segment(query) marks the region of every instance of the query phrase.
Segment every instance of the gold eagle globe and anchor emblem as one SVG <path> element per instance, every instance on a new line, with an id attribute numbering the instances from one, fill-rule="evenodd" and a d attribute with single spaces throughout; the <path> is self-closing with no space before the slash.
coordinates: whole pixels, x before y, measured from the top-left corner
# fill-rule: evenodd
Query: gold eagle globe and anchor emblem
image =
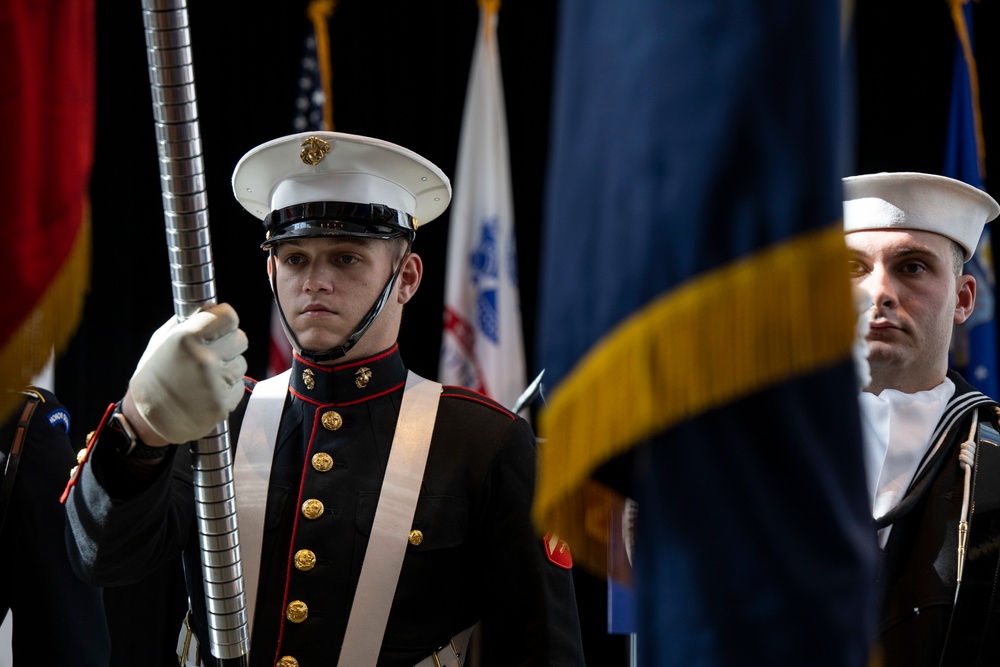
<path id="1" fill-rule="evenodd" d="M 325 157 L 330 150 L 330 143 L 315 136 L 310 136 L 302 142 L 301 146 L 300 157 L 303 163 L 312 166 L 318 165 Z"/>
<path id="2" fill-rule="evenodd" d="M 369 383 L 372 376 L 372 371 L 367 367 L 362 367 L 357 370 L 355 374 L 355 383 L 358 388 L 361 389 L 365 388 Z"/>
<path id="3" fill-rule="evenodd" d="M 306 387 L 310 390 L 314 389 L 315 385 L 314 370 L 307 368 L 302 371 L 302 379 Z"/>

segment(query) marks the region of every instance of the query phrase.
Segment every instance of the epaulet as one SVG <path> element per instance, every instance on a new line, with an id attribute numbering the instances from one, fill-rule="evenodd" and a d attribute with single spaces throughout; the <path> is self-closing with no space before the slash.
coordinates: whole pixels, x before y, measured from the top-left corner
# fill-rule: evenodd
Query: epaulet
<path id="1" fill-rule="evenodd" d="M 442 389 L 441 398 L 450 398 L 463 400 L 479 404 L 503 414 L 511 419 L 516 419 L 515 415 L 502 405 L 486 395 L 479 393 L 464 387 L 459 386 L 445 385 Z"/>

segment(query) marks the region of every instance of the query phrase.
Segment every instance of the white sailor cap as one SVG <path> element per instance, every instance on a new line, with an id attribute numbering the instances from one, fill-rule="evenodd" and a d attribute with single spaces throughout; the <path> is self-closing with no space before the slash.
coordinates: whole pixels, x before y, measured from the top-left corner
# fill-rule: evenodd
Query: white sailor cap
<path id="1" fill-rule="evenodd" d="M 443 213 L 452 198 L 449 178 L 430 161 L 403 147 L 378 139 L 342 133 L 317 131 L 286 136 L 265 143 L 249 151 L 237 164 L 232 177 L 233 194 L 246 210 L 263 221 L 267 232 L 264 249 L 288 238 L 341 235 L 389 238 L 406 235 L 412 237 L 418 224 L 426 224 Z"/>
<path id="2" fill-rule="evenodd" d="M 984 226 L 1000 214 L 1000 207 L 994 199 L 982 190 L 958 180 L 942 176 L 915 172 L 884 172 L 844 178 L 844 233 L 869 230 L 905 229 L 934 232 L 955 241 L 965 252 L 965 261 L 971 259 L 978 245 Z"/>

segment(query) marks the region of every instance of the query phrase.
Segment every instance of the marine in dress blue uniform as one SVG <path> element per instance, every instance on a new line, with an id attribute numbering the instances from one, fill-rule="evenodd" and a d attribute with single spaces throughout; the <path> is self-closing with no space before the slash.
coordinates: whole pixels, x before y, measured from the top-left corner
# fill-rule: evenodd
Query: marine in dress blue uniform
<path id="1" fill-rule="evenodd" d="M 370 340 L 380 314 L 413 267 L 396 266 L 368 311 L 341 342 L 325 350 L 300 345 L 299 315 L 281 284 L 283 244 L 307 243 L 318 237 L 343 237 L 398 244 L 408 256 L 417 221 L 426 222 L 443 212 L 451 195 L 447 178 L 422 157 L 386 142 L 336 133 L 311 133 L 277 139 L 247 153 L 234 172 L 234 190 L 246 209 L 265 221 L 272 285 L 295 356 L 276 441 L 268 485 L 250 664 L 288 667 L 336 664 L 352 606 L 366 602 L 354 599 L 400 409 L 407 372 L 396 343 L 358 353 Z M 488 398 L 460 387 L 443 387 L 411 530 L 377 664 L 415 665 L 473 623 L 482 623 L 481 664 L 583 665 L 581 640 L 569 558 L 548 548 L 529 521 L 537 444 L 528 423 Z M 108 424 L 98 434 L 71 490 L 69 505 L 74 562 L 89 581 L 108 583 L 130 579 L 183 550 L 196 634 L 207 636 L 188 449 L 114 445 L 126 436 Z M 237 434 L 256 382 L 245 380 L 245 393 L 231 416 L 232 432 Z M 159 463 L 135 461 L 135 452 Z"/>

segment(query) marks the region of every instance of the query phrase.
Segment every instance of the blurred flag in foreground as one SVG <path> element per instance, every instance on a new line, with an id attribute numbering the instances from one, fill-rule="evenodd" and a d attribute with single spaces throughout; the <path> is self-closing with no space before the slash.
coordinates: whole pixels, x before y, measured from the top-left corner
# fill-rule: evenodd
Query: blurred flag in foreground
<path id="1" fill-rule="evenodd" d="M 499 0 L 480 0 L 480 19 L 466 96 L 449 229 L 442 347 L 438 380 L 444 383 L 465 386 L 485 394 L 510 408 L 525 388 L 525 367 L 517 276 L 517 262 L 504 97 L 497 39 Z"/>
<path id="2" fill-rule="evenodd" d="M 556 531 L 571 544 L 576 562 L 607 568 L 607 519 L 621 511 L 621 493 L 637 501 L 635 580 L 639 665 L 743 665 L 861 666 L 867 663 L 875 553 L 866 493 L 854 373 L 850 353 L 855 321 L 842 228 L 840 4 L 834 0 L 725 0 L 721 2 L 569 0 L 561 3 L 540 299 L 539 366 L 545 368 L 552 388 L 540 417 L 540 462 L 535 509 L 539 531 Z"/>
<path id="3" fill-rule="evenodd" d="M 20 400 L 17 391 L 44 367 L 54 349 L 56 356 L 64 349 L 80 320 L 90 277 L 91 244 L 88 187 L 93 158 L 95 102 L 95 21 L 93 0 L 46 1 L 5 3 L 0 12 L 0 52 L 4 70 L 0 110 L 0 125 L 8 129 L 0 146 L 0 159 L 5 166 L 0 185 L 0 201 L 4 201 L 4 260 L 0 265 L 0 283 L 4 290 L 0 328 L 0 418 Z"/>
<path id="4" fill-rule="evenodd" d="M 957 179 L 985 190 L 985 149 L 979 100 L 979 87 L 972 31 L 972 5 L 966 0 L 949 0 L 955 29 L 955 53 L 945 161 L 943 175 Z M 1000 395 L 998 380 L 996 328 L 995 279 L 990 231 L 988 226 L 983 232 L 976 252 L 964 269 L 977 279 L 976 307 L 972 315 L 965 323 L 957 326 L 953 337 L 952 366 L 979 390 L 991 397 Z"/>
<path id="5" fill-rule="evenodd" d="M 298 93 L 295 102 L 295 114 L 292 125 L 295 132 L 304 132 L 312 130 L 333 130 L 330 56 L 329 45 L 329 20 L 337 6 L 335 0 L 311 0 L 306 10 L 310 25 L 303 44 L 303 51 L 299 66 Z M 267 371 L 267 378 L 283 372 L 292 365 L 292 348 L 282 327 L 276 303 L 272 303 L 269 336 L 270 340 Z"/>

